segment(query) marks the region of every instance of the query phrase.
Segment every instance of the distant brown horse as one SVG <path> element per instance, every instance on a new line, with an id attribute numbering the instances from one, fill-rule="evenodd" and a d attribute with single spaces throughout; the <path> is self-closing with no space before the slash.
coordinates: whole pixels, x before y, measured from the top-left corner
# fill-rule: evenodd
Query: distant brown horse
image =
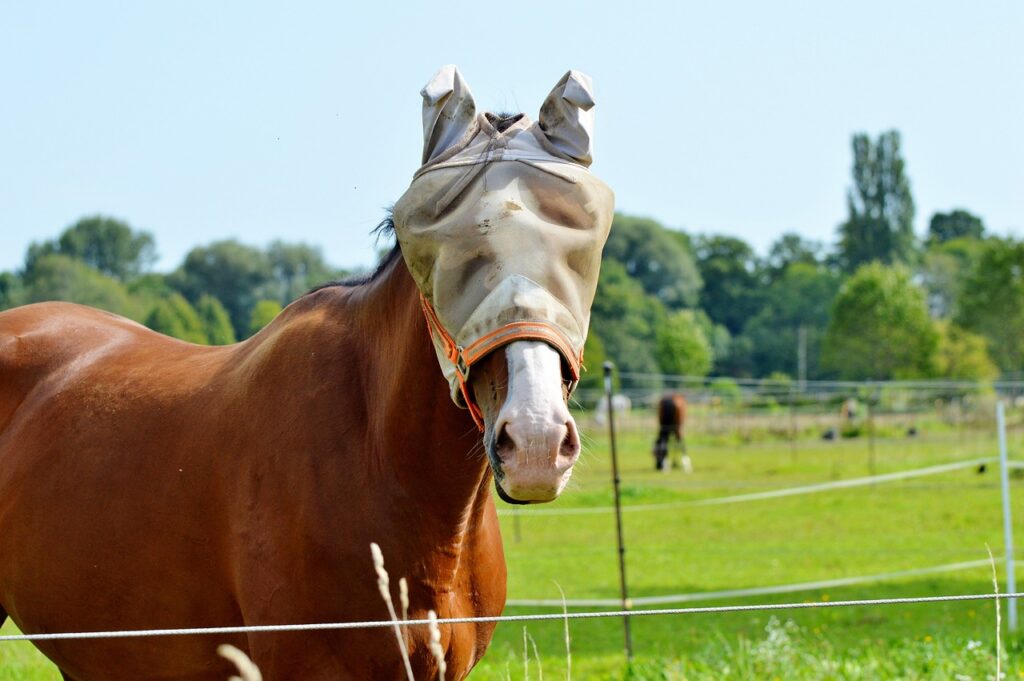
<path id="1" fill-rule="evenodd" d="M 660 399 L 658 406 L 658 435 L 654 445 L 655 466 L 657 470 L 666 470 L 669 463 L 669 440 L 673 436 L 682 449 L 680 464 L 690 473 L 691 467 L 685 444 L 684 431 L 686 416 L 687 404 L 684 396 L 678 393 L 672 393 L 664 396 Z"/>
<path id="2" fill-rule="evenodd" d="M 0 623 L 9 615 L 25 633 L 381 620 L 388 614 L 377 590 L 368 545 L 380 543 L 391 575 L 408 577 L 412 618 L 498 615 L 505 605 L 506 571 L 491 486 L 517 503 L 552 500 L 562 491 L 579 453 L 579 438 L 565 402 L 575 377 L 603 244 L 612 215 L 611 193 L 584 168 L 590 158 L 556 157 L 575 133 L 569 104 L 547 117 L 544 131 L 520 116 L 510 121 L 466 114 L 472 102 L 457 72 L 447 69 L 425 91 L 426 157 L 444 153 L 452 166 L 425 166 L 395 210 L 396 248 L 375 273 L 361 281 L 324 287 L 298 299 L 252 339 L 227 347 L 202 347 L 168 338 L 115 315 L 67 303 L 40 303 L 0 314 Z M 249 653 L 268 680 L 404 679 L 393 632 L 365 630 L 39 642 L 39 647 L 72 681 L 160 679 L 224 681 L 232 668 L 214 652 L 225 641 Z M 494 624 L 442 626 L 448 679 L 463 679 L 488 647 Z M 404 632 L 417 680 L 436 676 L 425 627 Z M 419 281 L 428 245 L 416 213 L 420 205 L 448 230 L 438 241 L 430 282 Z M 473 155 L 470 177 L 457 146 L 479 138 L 509 156 Z M 548 99 L 587 91 L 568 74 Z M 492 323 L 464 326 L 457 320 L 463 308 Z M 526 146 L 532 162 L 517 162 L 516 144 Z M 547 304 L 550 316 L 536 315 L 530 300 Z M 447 197 L 442 216 L 437 214 L 435 189 Z M 455 110 L 439 111 L 462 88 Z M 541 149 L 541 134 L 550 134 L 552 150 Z"/>

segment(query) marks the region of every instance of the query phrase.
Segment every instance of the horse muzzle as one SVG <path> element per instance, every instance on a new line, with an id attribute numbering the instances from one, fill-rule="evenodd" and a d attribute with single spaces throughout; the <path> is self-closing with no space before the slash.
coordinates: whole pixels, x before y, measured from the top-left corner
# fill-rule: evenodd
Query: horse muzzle
<path id="1" fill-rule="evenodd" d="M 562 356 L 553 347 L 541 341 L 517 341 L 496 352 L 483 363 L 474 377 L 474 393 L 478 396 L 485 425 L 485 446 L 494 475 L 497 494 L 508 503 L 539 503 L 554 500 L 565 489 L 581 450 L 577 426 L 566 405 L 562 377 Z"/>

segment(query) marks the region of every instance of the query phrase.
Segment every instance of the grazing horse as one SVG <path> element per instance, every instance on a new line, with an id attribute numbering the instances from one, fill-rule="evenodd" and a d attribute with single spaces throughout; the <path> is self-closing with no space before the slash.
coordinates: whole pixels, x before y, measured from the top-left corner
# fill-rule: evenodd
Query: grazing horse
<path id="1" fill-rule="evenodd" d="M 572 71 L 551 92 L 537 124 L 522 116 L 478 115 L 459 71 L 446 66 L 424 90 L 425 164 L 393 211 L 397 246 L 373 274 L 360 281 L 323 286 L 296 300 L 256 336 L 232 346 L 202 347 L 165 337 L 128 320 L 87 307 L 51 301 L 0 313 L 0 623 L 9 616 L 28 633 L 387 620 L 387 609 L 377 591 L 369 544 L 380 543 L 391 575 L 409 579 L 410 618 L 500 615 L 505 604 L 506 570 L 491 487 L 516 504 L 549 501 L 563 490 L 579 453 L 579 436 L 565 404 L 577 375 L 601 254 L 613 213 L 611 190 L 589 173 L 589 78 Z M 393 631 L 361 630 L 47 641 L 37 644 L 70 681 L 161 679 L 224 681 L 232 667 L 214 653 L 217 643 L 230 643 L 248 653 L 269 681 L 405 678 Z M 448 679 L 464 679 L 489 645 L 494 624 L 459 624 L 440 627 Z M 417 680 L 438 674 L 425 627 L 411 627 L 403 633 Z"/>
<path id="2" fill-rule="evenodd" d="M 685 425 L 687 404 L 685 398 L 680 393 L 672 393 L 663 396 L 659 401 L 658 408 L 658 435 L 653 448 L 656 470 L 667 470 L 669 462 L 669 440 L 673 436 L 682 449 L 680 464 L 686 472 L 692 472 L 692 465 L 687 453 L 683 431 Z"/>

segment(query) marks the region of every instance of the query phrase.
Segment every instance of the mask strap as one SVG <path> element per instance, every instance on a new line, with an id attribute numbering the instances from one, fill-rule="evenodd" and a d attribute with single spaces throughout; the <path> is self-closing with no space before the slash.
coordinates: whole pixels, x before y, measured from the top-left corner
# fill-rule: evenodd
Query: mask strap
<path id="1" fill-rule="evenodd" d="M 457 344 L 447 332 L 429 301 L 420 293 L 421 306 L 431 335 L 441 341 L 447 358 L 454 366 L 463 399 L 479 430 L 484 432 L 484 424 L 482 412 L 472 399 L 468 384 L 469 373 L 471 366 L 494 350 L 518 340 L 540 340 L 554 347 L 566 360 L 572 377 L 568 391 L 570 396 L 579 382 L 583 359 L 582 349 L 578 355 L 573 351 L 571 345 L 557 329 L 548 323 L 536 321 L 524 321 L 508 323 L 484 335 L 465 348 Z"/>
<path id="2" fill-rule="evenodd" d="M 439 339 L 444 347 L 447 359 L 451 361 L 455 368 L 461 394 L 469 412 L 481 433 L 485 430 L 482 412 L 472 399 L 468 384 L 469 364 L 465 360 L 465 354 L 463 350 L 451 337 L 444 328 L 431 305 L 424 296 L 420 293 L 421 304 L 430 334 L 434 337 Z"/>

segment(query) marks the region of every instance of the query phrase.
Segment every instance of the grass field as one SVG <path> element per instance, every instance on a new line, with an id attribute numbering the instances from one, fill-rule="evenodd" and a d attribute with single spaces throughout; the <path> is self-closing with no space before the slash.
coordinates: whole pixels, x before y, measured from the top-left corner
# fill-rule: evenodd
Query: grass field
<path id="1" fill-rule="evenodd" d="M 984 474 L 969 470 L 849 489 L 718 506 L 684 507 L 655 511 L 626 510 L 624 517 L 629 585 L 633 597 L 747 588 L 892 572 L 987 558 L 986 543 L 998 557 L 1003 549 L 998 469 L 991 465 Z M 633 618 L 634 664 L 625 665 L 621 618 L 570 623 L 572 677 L 579 679 L 986 679 L 995 675 L 994 605 L 987 602 Z M 872 454 L 867 437 L 824 443 L 812 427 L 797 442 L 755 429 L 696 433 L 688 443 L 695 473 L 654 472 L 649 451 L 652 437 L 649 414 L 638 413 L 622 424 L 619 446 L 625 505 L 684 501 L 865 476 L 996 454 L 994 427 L 959 429 L 920 418 L 918 437 L 904 437 L 902 427 L 879 428 Z M 560 585 L 568 599 L 618 597 L 618 581 L 613 514 L 551 515 L 531 511 L 609 506 L 613 503 L 607 439 L 602 428 L 581 419 L 589 440 L 570 489 L 556 503 L 528 510 L 518 518 L 502 515 L 511 599 L 558 599 Z M 562 621 L 529 624 L 525 669 L 523 625 L 501 624 L 489 652 L 472 677 L 480 679 L 565 679 L 567 660 Z M 796 602 L 991 592 L 991 569 L 979 568 L 834 589 L 694 603 L 700 605 Z M 27 644 L 0 644 L 0 680 L 55 681 L 60 676 Z M 1021 636 L 1007 636 L 1003 670 L 1011 678 L 1024 678 L 1024 653 Z M 1024 487 L 1016 476 L 1012 484 L 1018 541 L 1024 513 Z M 1010 432 L 1010 455 L 1024 459 L 1024 428 Z M 509 615 L 542 610 L 537 608 L 508 608 Z M 998 575 L 1005 589 L 1002 563 Z"/>

